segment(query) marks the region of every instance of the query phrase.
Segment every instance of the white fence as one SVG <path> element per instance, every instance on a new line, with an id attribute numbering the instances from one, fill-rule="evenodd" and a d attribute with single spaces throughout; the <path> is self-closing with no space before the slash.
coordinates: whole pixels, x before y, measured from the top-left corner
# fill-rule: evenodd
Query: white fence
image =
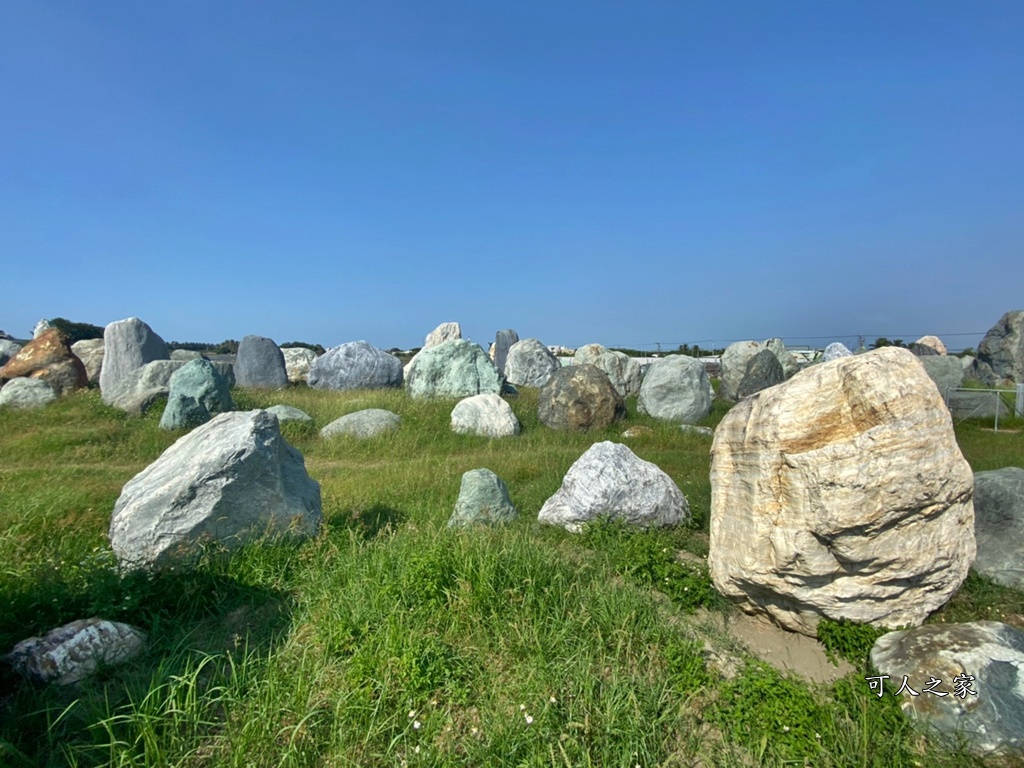
<path id="1" fill-rule="evenodd" d="M 1019 418 L 1024 417 L 1024 384 L 1017 384 L 1016 390 L 1000 389 L 947 388 L 944 399 L 954 419 L 958 423 L 971 418 L 994 419 L 994 429 L 998 431 L 1000 418 L 1015 417 Z"/>

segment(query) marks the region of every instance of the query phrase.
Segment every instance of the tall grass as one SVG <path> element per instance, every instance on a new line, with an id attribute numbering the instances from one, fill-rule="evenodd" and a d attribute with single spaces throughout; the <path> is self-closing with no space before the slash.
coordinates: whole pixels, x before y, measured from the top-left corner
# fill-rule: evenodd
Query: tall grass
<path id="1" fill-rule="evenodd" d="M 648 766 L 787 765 L 854 766 L 979 765 L 980 760 L 921 741 L 892 704 L 868 692 L 862 670 L 830 687 L 812 687 L 747 658 L 732 678 L 708 663 L 709 649 L 745 656 L 729 639 L 703 630 L 693 610 L 730 611 L 711 587 L 701 558 L 707 554 L 709 440 L 637 414 L 632 402 L 626 422 L 593 434 L 554 433 L 538 423 L 535 394 L 527 390 L 509 402 L 524 426 L 521 436 L 498 440 L 453 434 L 448 427 L 453 402 L 409 400 L 402 392 L 324 393 L 301 387 L 275 393 L 236 391 L 240 409 L 291 404 L 313 415 L 314 425 L 285 424 L 284 435 L 304 454 L 309 473 L 321 483 L 326 521 L 319 537 L 300 546 L 259 542 L 225 557 L 211 553 L 193 572 L 154 576 L 118 574 L 105 532 L 121 486 L 180 436 L 158 430 L 159 411 L 136 420 L 103 406 L 95 392 L 79 393 L 37 412 L 0 411 L 0 649 L 74 619 L 95 615 L 136 624 L 151 636 L 145 657 L 70 687 L 37 689 L 10 676 L 0 681 L 0 765 L 151 766 Z M 684 490 L 694 514 L 689 526 L 644 534 L 605 522 L 578 536 L 536 524 L 537 513 L 572 464 L 594 441 L 626 441 L 638 455 L 661 466 Z M 452 531 L 446 528 L 464 471 L 488 466 L 507 482 L 522 516 L 505 528 Z M 320 438 L 318 428 L 348 412 L 371 407 L 392 409 L 404 419 L 399 432 L 369 441 Z M 957 621 L 1015 612 L 1021 595 L 973 577 L 947 610 Z M 986 433 L 970 424 L 959 429 L 967 458 L 977 466 L 1021 462 L 1019 436 Z M 620 433 L 631 424 L 645 424 L 651 432 L 625 440 Z M 719 404 L 707 423 L 714 426 L 726 410 Z"/>

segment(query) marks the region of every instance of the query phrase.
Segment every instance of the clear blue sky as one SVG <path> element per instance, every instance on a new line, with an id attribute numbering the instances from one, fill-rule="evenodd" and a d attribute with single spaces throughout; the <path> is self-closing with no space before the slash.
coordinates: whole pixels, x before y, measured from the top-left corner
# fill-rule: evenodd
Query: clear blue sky
<path id="1" fill-rule="evenodd" d="M 0 254 L 5 279 L 0 328 L 24 337 L 41 316 L 103 324 L 135 314 L 169 341 L 218 341 L 251 333 L 332 345 L 363 338 L 383 348 L 417 346 L 437 323 L 454 320 L 483 345 L 506 326 L 551 344 L 649 345 L 780 336 L 799 344 L 804 337 L 889 336 L 985 332 L 1006 310 L 1024 308 L 1024 1 L 802 2 L 554 2 L 546 1 L 180 2 L 11 0 L 0 5 Z M 977 344 L 980 336 L 946 339 L 951 348 Z"/>

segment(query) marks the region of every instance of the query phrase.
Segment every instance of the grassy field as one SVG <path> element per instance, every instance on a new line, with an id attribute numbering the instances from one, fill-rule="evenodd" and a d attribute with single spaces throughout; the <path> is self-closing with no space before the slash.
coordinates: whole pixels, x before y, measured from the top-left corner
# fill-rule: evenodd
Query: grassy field
<path id="1" fill-rule="evenodd" d="M 150 634 L 150 647 L 141 660 L 68 688 L 35 689 L 11 678 L 0 681 L 0 766 L 775 766 L 993 766 L 910 731 L 893 698 L 877 699 L 864 683 L 864 642 L 854 628 L 832 627 L 831 645 L 852 655 L 861 669 L 831 686 L 809 686 L 752 659 L 699 617 L 733 611 L 713 591 L 700 557 L 707 553 L 710 441 L 629 411 L 628 420 L 598 434 L 553 433 L 537 422 L 535 393 L 525 392 L 510 403 L 523 425 L 522 436 L 501 440 L 453 435 L 448 426 L 452 402 L 412 401 L 401 392 L 324 393 L 298 387 L 280 393 L 235 392 L 240 410 L 287 402 L 313 415 L 315 425 L 284 424 L 284 434 L 304 454 L 308 472 L 321 483 L 326 523 L 318 539 L 297 546 L 253 545 L 227 558 L 211 556 L 192 574 L 119 576 L 106 538 L 111 512 L 122 486 L 181 435 L 158 430 L 159 408 L 136 420 L 103 405 L 95 391 L 79 393 L 35 413 L 0 410 L 0 650 L 72 620 L 96 615 L 137 625 Z M 690 526 L 667 532 L 638 533 L 603 524 L 577 536 L 536 524 L 537 513 L 571 464 L 595 441 L 619 440 L 666 471 L 684 492 L 694 513 Z M 447 530 L 463 471 L 487 466 L 505 480 L 522 517 L 507 529 Z M 1024 629 L 1024 595 L 973 576 L 934 620 L 958 621 L 997 618 Z M 964 453 L 975 470 L 1024 465 L 1024 434 L 966 423 L 956 429 Z M 370 406 L 395 410 L 404 420 L 399 433 L 364 442 L 320 439 L 318 429 L 341 415 Z M 727 678 L 707 661 L 709 649 L 739 658 L 737 674 Z M 626 440 L 620 432 L 630 424 L 646 424 L 652 432 Z M 726 411 L 720 403 L 707 422 L 713 427 Z"/>

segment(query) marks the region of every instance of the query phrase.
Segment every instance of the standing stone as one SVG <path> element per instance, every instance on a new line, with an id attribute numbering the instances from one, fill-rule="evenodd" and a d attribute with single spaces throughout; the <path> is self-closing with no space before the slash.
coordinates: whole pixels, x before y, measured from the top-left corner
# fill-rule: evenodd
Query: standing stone
<path id="1" fill-rule="evenodd" d="M 609 350 L 601 345 L 597 344 L 589 344 L 577 349 L 574 358 L 574 365 L 594 365 L 606 374 L 619 396 L 624 399 L 639 392 L 642 383 L 643 375 L 640 364 L 634 359 L 622 352 Z"/>
<path id="2" fill-rule="evenodd" d="M 940 394 L 945 397 L 948 391 L 961 387 L 964 376 L 964 369 L 958 358 L 949 356 L 927 355 L 918 358 L 928 375 L 936 385 Z"/>
<path id="3" fill-rule="evenodd" d="M 170 395 L 159 424 L 160 429 L 169 430 L 191 429 L 210 420 L 210 413 L 204 404 L 192 396 L 178 392 Z"/>
<path id="4" fill-rule="evenodd" d="M 58 397 L 46 380 L 20 377 L 9 381 L 0 388 L 0 407 L 9 407 L 19 409 L 29 409 L 43 406 L 56 401 Z"/>
<path id="5" fill-rule="evenodd" d="M 451 430 L 459 434 L 472 434 L 489 437 L 504 437 L 517 435 L 520 431 L 520 424 L 508 403 L 498 395 L 491 393 L 470 396 L 458 402 L 451 413 Z"/>
<path id="6" fill-rule="evenodd" d="M 770 349 L 777 358 L 783 369 L 785 379 L 788 379 L 800 371 L 801 367 L 798 358 L 791 352 L 787 350 L 782 339 L 776 338 L 771 338 L 764 342 L 767 348 Z"/>
<path id="7" fill-rule="evenodd" d="M 893 627 L 918 624 L 950 598 L 964 580 L 975 555 L 972 471 L 958 448 L 948 411 L 917 359 L 907 350 L 890 347 L 812 367 L 783 383 L 737 403 L 717 427 L 712 445 L 709 567 L 718 591 L 740 602 L 747 612 L 768 614 L 782 626 L 814 637 L 821 617 Z"/>
<path id="8" fill-rule="evenodd" d="M 66 336 L 55 327 L 45 331 L 28 343 L 0 369 L 0 384 L 15 378 L 27 377 L 40 379 L 47 382 L 55 393 L 59 396 L 88 385 L 88 378 L 83 364 L 72 352 Z"/>
<path id="9" fill-rule="evenodd" d="M 104 339 L 89 339 L 75 342 L 71 346 L 71 350 L 82 362 L 85 368 L 89 385 L 98 386 L 104 354 Z"/>
<path id="10" fill-rule="evenodd" d="M 740 341 L 729 345 L 722 354 L 720 363 L 721 369 L 719 395 L 722 399 L 732 402 L 738 400 L 738 390 L 746 370 L 747 364 L 752 357 L 765 348 L 765 344 L 754 341 Z"/>
<path id="11" fill-rule="evenodd" d="M 315 359 L 311 365 L 308 377 L 309 386 L 316 389 L 330 390 L 379 389 L 401 387 L 403 382 L 403 368 L 399 359 L 363 341 L 354 341 L 335 347 Z"/>
<path id="12" fill-rule="evenodd" d="M 569 469 L 559 490 L 543 504 L 538 516 L 539 522 L 560 526 L 571 532 L 579 532 L 585 524 L 602 517 L 608 517 L 642 528 L 671 526 L 685 522 L 691 516 L 687 500 L 672 479 L 655 464 L 640 459 L 625 445 L 604 441 L 591 446 Z"/>
<path id="13" fill-rule="evenodd" d="M 711 408 L 710 383 L 704 366 L 698 359 L 682 355 L 671 355 L 653 362 L 649 367 L 641 385 L 637 406 L 639 411 L 661 421 L 680 423 L 693 423 L 704 419 L 709 415 Z"/>
<path id="14" fill-rule="evenodd" d="M 988 365 L 999 383 L 1024 383 L 1024 310 L 1006 312 L 994 327 L 990 329 L 980 344 L 978 352 L 978 361 Z"/>
<path id="15" fill-rule="evenodd" d="M 909 349 L 916 355 L 921 356 L 947 355 L 947 349 L 943 342 L 937 337 L 933 335 L 925 335 L 909 345 Z"/>
<path id="16" fill-rule="evenodd" d="M 5 659 L 15 671 L 37 684 L 67 685 L 81 680 L 96 671 L 100 665 L 113 666 L 124 663 L 136 657 L 144 650 L 147 640 L 145 633 L 130 625 L 94 618 L 72 622 L 51 631 L 42 637 L 32 637 L 18 643 Z"/>
<path id="17" fill-rule="evenodd" d="M 117 395 L 109 404 L 132 415 L 143 415 L 158 399 L 169 395 L 171 377 L 187 363 L 180 360 L 160 359 L 147 363 L 127 376 Z"/>
<path id="18" fill-rule="evenodd" d="M 785 380 L 785 374 L 781 364 L 776 356 L 771 350 L 766 347 L 748 360 L 746 371 L 737 390 L 737 398 L 742 399 L 780 383 Z"/>
<path id="19" fill-rule="evenodd" d="M 853 354 L 845 345 L 839 342 L 833 342 L 826 347 L 822 358 L 822 362 L 831 362 L 838 359 L 852 356 Z"/>
<path id="20" fill-rule="evenodd" d="M 460 398 L 483 393 L 500 394 L 504 380 L 488 356 L 477 344 L 462 339 L 446 341 L 435 347 L 423 350 L 410 363 L 405 380 L 409 394 L 413 397 L 437 397 Z"/>
<path id="21" fill-rule="evenodd" d="M 375 437 L 387 433 L 397 431 L 402 423 L 399 415 L 383 409 L 366 409 L 345 415 L 323 427 L 320 435 L 325 438 L 329 438 L 339 435 L 347 435 L 362 439 Z"/>
<path id="22" fill-rule="evenodd" d="M 507 485 L 491 470 L 484 468 L 469 470 L 462 476 L 459 495 L 452 515 L 448 522 L 448 528 L 464 527 L 476 524 L 499 525 L 511 523 L 518 517 L 518 511 L 511 501 Z"/>
<path id="23" fill-rule="evenodd" d="M 23 346 L 11 340 L 7 339 L 0 339 L 0 366 L 4 365 L 19 352 Z"/>
<path id="24" fill-rule="evenodd" d="M 126 484 L 113 510 L 109 540 L 122 567 L 158 569 L 193 563 L 207 543 L 232 549 L 265 536 L 309 537 L 315 535 L 322 520 L 320 486 L 307 475 L 302 455 L 282 438 L 276 416 L 261 410 L 221 414 L 179 439 L 155 461 Z"/>
<path id="25" fill-rule="evenodd" d="M 974 473 L 975 534 L 977 545 L 977 556 L 973 565 L 975 571 L 1004 586 L 1024 591 L 1024 467 L 1008 467 L 1000 469 Z"/>
<path id="26" fill-rule="evenodd" d="M 311 365 L 317 359 L 317 353 L 310 349 L 301 347 L 281 348 L 285 361 L 287 377 L 290 383 L 296 384 L 308 381 L 308 377 Z"/>
<path id="27" fill-rule="evenodd" d="M 104 357 L 99 381 L 103 401 L 108 404 L 113 404 L 123 391 L 133 386 L 133 374 L 145 364 L 157 360 L 168 360 L 169 354 L 165 342 L 145 322 L 133 317 L 124 320 L 113 322 L 106 326 L 104 334 Z"/>
<path id="28" fill-rule="evenodd" d="M 504 369 L 505 377 L 510 384 L 517 386 L 542 387 L 555 372 L 562 368 L 561 363 L 539 339 L 523 339 L 515 344 L 509 349 Z"/>
<path id="29" fill-rule="evenodd" d="M 284 389 L 288 383 L 287 374 L 283 354 L 274 341 L 268 338 L 254 335 L 247 335 L 240 342 L 234 369 L 237 386 L 259 389 Z"/>
<path id="30" fill-rule="evenodd" d="M 616 392 L 604 372 L 592 365 L 559 367 L 539 392 L 538 403 L 538 416 L 540 421 L 551 429 L 581 432 L 603 429 L 625 416 L 626 409 L 622 399 Z"/>
<path id="31" fill-rule="evenodd" d="M 884 685 L 881 696 L 894 696 L 905 678 L 918 696 L 904 691 L 900 697 L 900 708 L 932 737 L 937 736 L 954 750 L 965 740 L 970 751 L 982 756 L 1007 749 L 1019 755 L 1024 746 L 1024 688 L 1021 680 L 1024 668 L 1024 633 L 1006 624 L 990 621 L 963 623 L 936 623 L 914 629 L 887 633 L 877 640 L 870 653 L 871 665 L 888 679 L 878 681 Z M 931 680 L 937 681 L 929 691 L 924 690 Z"/>
<path id="32" fill-rule="evenodd" d="M 497 331 L 492 351 L 493 349 L 493 360 L 496 368 L 500 371 L 504 371 L 509 349 L 520 340 L 516 331 L 512 329 L 506 329 Z"/>
<path id="33" fill-rule="evenodd" d="M 169 379 L 169 398 L 173 399 L 177 394 L 189 397 L 202 404 L 210 414 L 230 411 L 234 409 L 234 403 L 227 383 L 215 366 L 210 361 L 203 359 L 193 359 L 176 370 Z"/>

